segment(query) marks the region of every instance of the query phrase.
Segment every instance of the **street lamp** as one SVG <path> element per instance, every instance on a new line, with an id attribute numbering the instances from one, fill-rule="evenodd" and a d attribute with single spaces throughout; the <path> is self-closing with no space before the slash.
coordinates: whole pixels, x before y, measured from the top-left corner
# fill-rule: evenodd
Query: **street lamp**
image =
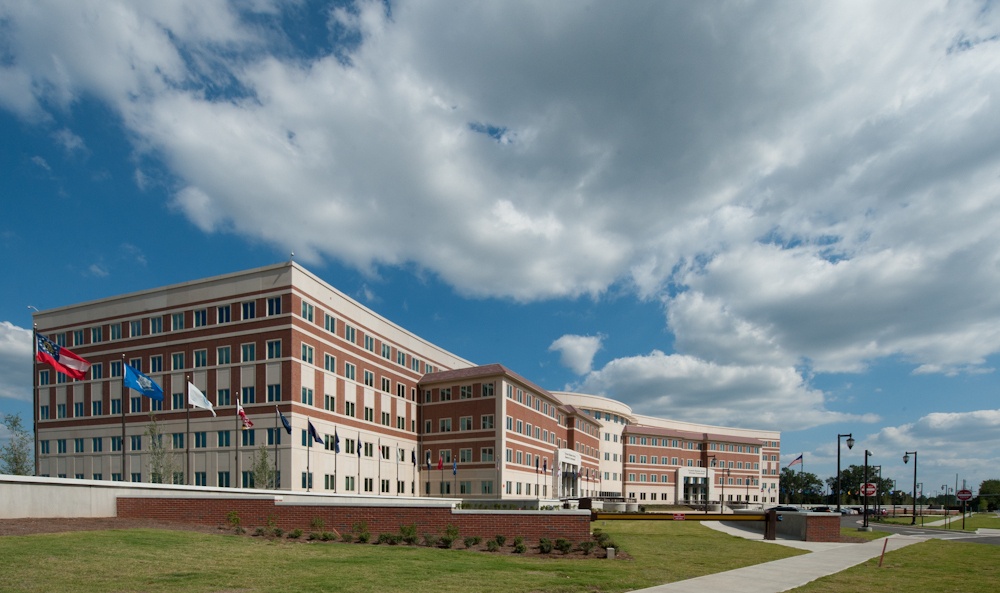
<path id="1" fill-rule="evenodd" d="M 726 482 L 731 474 L 731 470 L 727 467 L 725 470 L 725 477 L 723 477 L 722 490 L 722 496 L 720 506 L 720 513 L 724 515 L 725 501 L 725 488 Z"/>
<path id="2" fill-rule="evenodd" d="M 916 525 L 917 508 L 917 451 L 910 452 L 906 451 L 903 456 L 904 464 L 908 463 L 911 453 L 913 456 L 914 463 L 913 480 L 913 515 L 911 525 Z"/>
<path id="3" fill-rule="evenodd" d="M 716 467 L 717 457 L 714 455 L 710 454 L 706 456 L 706 459 L 711 459 L 709 466 L 714 468 Z M 706 482 L 708 485 L 709 490 L 713 482 L 712 478 L 715 477 L 713 473 L 710 478 L 708 470 L 706 470 Z M 708 514 L 709 500 L 709 496 L 710 492 L 706 491 L 705 502 L 705 513 Z M 722 507 L 722 502 L 720 498 L 720 512 Z"/>
<path id="4" fill-rule="evenodd" d="M 869 481 L 868 466 L 868 458 L 872 455 L 871 452 L 866 449 L 864 453 L 864 483 L 862 486 L 864 501 L 863 505 L 864 507 L 863 530 L 869 531 L 868 502 L 867 486 Z"/>
<path id="5" fill-rule="evenodd" d="M 846 437 L 849 450 L 853 448 L 855 441 L 851 433 L 846 434 L 838 434 L 837 470 L 837 478 L 836 482 L 837 486 L 837 490 L 836 494 L 837 498 L 837 512 L 841 512 L 841 438 Z"/>
<path id="6" fill-rule="evenodd" d="M 876 520 L 880 522 L 881 520 L 881 516 L 879 511 L 881 494 L 881 473 L 882 465 L 872 465 L 871 468 L 874 473 L 877 469 L 877 477 L 875 477 L 876 492 L 874 506 L 874 512 L 876 516 Z"/>

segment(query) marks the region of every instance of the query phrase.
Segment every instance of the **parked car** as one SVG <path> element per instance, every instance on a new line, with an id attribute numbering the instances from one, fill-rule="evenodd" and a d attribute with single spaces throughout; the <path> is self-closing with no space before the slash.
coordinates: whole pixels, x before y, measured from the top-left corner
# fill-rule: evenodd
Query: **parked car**
<path id="1" fill-rule="evenodd" d="M 780 511 L 791 512 L 800 512 L 799 508 L 788 506 L 775 506 L 768 510 Z"/>
<path id="2" fill-rule="evenodd" d="M 830 508 L 831 507 L 826 506 L 819 506 L 821 507 L 816 507 L 812 509 L 812 512 L 818 512 L 829 513 L 834 511 Z"/>

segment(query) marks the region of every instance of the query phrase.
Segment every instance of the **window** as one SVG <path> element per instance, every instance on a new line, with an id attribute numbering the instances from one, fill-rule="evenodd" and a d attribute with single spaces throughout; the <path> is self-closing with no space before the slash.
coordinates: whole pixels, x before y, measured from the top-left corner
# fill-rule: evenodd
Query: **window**
<path id="1" fill-rule="evenodd" d="M 439 428 L 440 432 L 450 432 L 452 429 L 452 425 L 451 418 L 443 418 L 439 420 Z"/>
<path id="2" fill-rule="evenodd" d="M 150 335 L 159 334 L 163 332 L 163 317 L 150 317 L 149 319 Z"/>
<path id="3" fill-rule="evenodd" d="M 217 307 L 217 323 L 221 324 L 231 322 L 231 305 L 223 305 Z"/>
<path id="4" fill-rule="evenodd" d="M 91 330 L 91 343 L 98 343 L 103 342 L 103 327 L 92 327 Z"/>
<path id="5" fill-rule="evenodd" d="M 314 360 L 314 348 L 307 344 L 303 343 L 301 346 L 301 360 L 309 364 L 312 364 Z"/>
<path id="6" fill-rule="evenodd" d="M 218 475 L 218 487 L 230 487 L 230 474 L 228 471 L 224 472 L 219 471 L 217 475 Z"/>
<path id="7" fill-rule="evenodd" d="M 246 386 L 242 387 L 241 394 L 241 401 L 244 403 L 255 403 L 255 386 Z"/>
<path id="8" fill-rule="evenodd" d="M 185 433 L 172 433 L 172 449 L 185 449 Z"/>
<path id="9" fill-rule="evenodd" d="M 225 430 L 217 432 L 217 447 L 229 447 L 231 442 L 231 436 L 230 431 Z"/>
<path id="10" fill-rule="evenodd" d="M 364 420 L 370 422 L 374 422 L 374 408 L 366 406 L 364 409 Z"/>
<path id="11" fill-rule="evenodd" d="M 175 313 L 171 315 L 171 330 L 175 331 L 184 329 L 184 313 Z"/>
<path id="12" fill-rule="evenodd" d="M 420 368 L 420 363 L 419 359 L 413 358 L 411 356 L 411 370 L 418 372 L 419 372 Z"/>
<path id="13" fill-rule="evenodd" d="M 354 364 L 350 363 L 345 363 L 344 375 L 346 379 L 352 380 L 356 380 L 356 368 Z"/>
<path id="14" fill-rule="evenodd" d="M 364 348 L 374 353 L 375 349 L 375 341 L 373 337 L 369 335 L 364 335 Z"/>
<path id="15" fill-rule="evenodd" d="M 84 417 L 84 402 L 74 402 L 74 417 Z"/>
<path id="16" fill-rule="evenodd" d="M 99 400 L 92 401 L 92 405 L 91 416 L 101 416 L 103 413 L 103 401 Z"/>
<path id="17" fill-rule="evenodd" d="M 121 377 L 122 373 L 122 361 L 111 361 L 109 364 L 110 377 Z"/>
<path id="18" fill-rule="evenodd" d="M 194 358 L 194 367 L 197 368 L 206 367 L 208 363 L 207 362 L 207 350 L 201 349 L 203 350 L 196 350 L 193 352 Z"/>
<path id="19" fill-rule="evenodd" d="M 482 386 L 482 397 L 494 397 L 494 383 L 483 383 Z"/>
<path id="20" fill-rule="evenodd" d="M 363 371 L 364 380 L 364 384 L 370 387 L 374 387 L 374 373 L 368 370 Z"/>
<path id="21" fill-rule="evenodd" d="M 183 393 L 173 393 L 171 396 L 172 405 L 171 403 L 171 409 L 176 410 L 183 409 L 184 405 L 184 397 Z"/>
<path id="22" fill-rule="evenodd" d="M 459 418 L 459 431 L 468 431 L 473 429 L 472 422 L 472 416 L 464 416 Z"/>
<path id="23" fill-rule="evenodd" d="M 281 358 L 281 340 L 272 340 L 266 342 L 267 352 L 267 358 L 272 359 Z"/>
<path id="24" fill-rule="evenodd" d="M 386 377 L 381 377 L 381 390 L 387 393 L 391 392 L 391 383 L 390 379 Z"/>
<path id="25" fill-rule="evenodd" d="M 194 432 L 194 440 L 195 448 L 207 448 L 207 432 L 203 431 L 199 432 Z"/>
<path id="26" fill-rule="evenodd" d="M 67 404 L 63 403 L 57 405 L 57 418 L 67 418 Z"/>
<path id="27" fill-rule="evenodd" d="M 391 413 L 383 411 L 381 414 L 381 424 L 385 426 L 391 426 Z"/>
<path id="28" fill-rule="evenodd" d="M 111 445 L 111 452 L 118 452 L 122 451 L 123 444 L 122 437 L 118 436 L 110 437 Z"/>
<path id="29" fill-rule="evenodd" d="M 324 369 L 329 372 L 334 373 L 336 372 L 336 358 L 329 354 L 324 354 Z"/>
<path id="30" fill-rule="evenodd" d="M 85 341 L 84 336 L 84 330 L 75 330 L 73 333 L 73 342 L 74 346 L 84 345 Z"/>
<path id="31" fill-rule="evenodd" d="M 256 317 L 256 301 L 249 301 L 241 303 L 241 312 L 242 314 L 241 319 L 245 320 L 252 319 Z"/>
<path id="32" fill-rule="evenodd" d="M 352 343 L 356 343 L 356 331 L 354 327 L 350 325 L 345 324 L 345 334 L 344 336 L 347 341 Z"/>
<path id="33" fill-rule="evenodd" d="M 232 405 L 231 396 L 231 391 L 227 388 L 222 389 L 217 389 L 217 400 L 216 405 L 221 406 L 225 406 Z"/>
<path id="34" fill-rule="evenodd" d="M 229 346 L 217 347 L 217 365 L 226 365 L 231 364 L 231 347 Z"/>
<path id="35" fill-rule="evenodd" d="M 41 386 L 50 384 L 50 374 L 48 370 L 41 370 L 39 373 L 39 385 Z"/>
<path id="36" fill-rule="evenodd" d="M 202 327 L 207 325 L 207 309 L 202 309 L 193 311 L 193 323 L 194 327 Z"/>
<path id="37" fill-rule="evenodd" d="M 141 451 L 141 435 L 131 435 L 130 438 L 130 451 Z"/>
<path id="38" fill-rule="evenodd" d="M 301 304 L 301 316 L 306 320 L 310 322 L 314 322 L 314 306 L 307 302 L 303 301 Z"/>
<path id="39" fill-rule="evenodd" d="M 324 327 L 328 332 L 336 334 L 336 318 L 328 314 L 324 314 Z"/>
<path id="40" fill-rule="evenodd" d="M 345 415 L 352 417 L 356 417 L 356 402 L 345 401 Z"/>
<path id="41" fill-rule="evenodd" d="M 171 355 L 172 361 L 172 370 L 180 370 L 184 368 L 184 353 L 174 353 Z"/>
<path id="42" fill-rule="evenodd" d="M 50 454 L 50 441 L 46 440 L 39 441 L 40 447 L 40 453 L 44 455 Z"/>
<path id="43" fill-rule="evenodd" d="M 249 429 L 241 431 L 242 437 L 242 446 L 246 447 L 255 445 L 255 429 Z"/>
<path id="44" fill-rule="evenodd" d="M 84 438 L 74 438 L 74 453 L 80 453 L 84 452 Z"/>
<path id="45" fill-rule="evenodd" d="M 440 391 L 440 401 L 451 401 L 451 388 L 442 388 Z"/>
<path id="46" fill-rule="evenodd" d="M 381 346 L 381 354 L 384 359 L 391 360 L 391 347 L 387 344 L 383 343 Z"/>
<path id="47" fill-rule="evenodd" d="M 255 355 L 255 344 L 251 343 L 246 344 L 241 344 L 241 362 L 252 362 L 256 360 Z"/>
<path id="48" fill-rule="evenodd" d="M 406 355 L 404 352 L 400 351 L 397 350 L 396 363 L 402 366 L 405 366 Z"/>
<path id="49" fill-rule="evenodd" d="M 281 314 L 282 310 L 281 303 L 281 297 L 279 296 L 277 297 L 271 297 L 267 299 L 267 315 L 272 316 Z"/>
<path id="50" fill-rule="evenodd" d="M 301 403 L 309 405 L 313 405 L 314 401 L 314 390 L 310 388 L 302 387 L 301 390 Z"/>
<path id="51" fill-rule="evenodd" d="M 486 429 L 494 429 L 494 414 L 481 415 L 481 428 L 485 430 Z"/>
<path id="52" fill-rule="evenodd" d="M 472 448 L 467 448 L 465 449 L 460 449 L 459 452 L 459 460 L 458 458 L 459 463 L 472 463 Z"/>
<path id="53" fill-rule="evenodd" d="M 270 402 L 281 401 L 281 384 L 268 384 L 267 387 L 267 401 Z"/>
<path id="54" fill-rule="evenodd" d="M 267 428 L 267 445 L 272 446 L 276 444 L 281 445 L 281 436 L 282 428 Z"/>

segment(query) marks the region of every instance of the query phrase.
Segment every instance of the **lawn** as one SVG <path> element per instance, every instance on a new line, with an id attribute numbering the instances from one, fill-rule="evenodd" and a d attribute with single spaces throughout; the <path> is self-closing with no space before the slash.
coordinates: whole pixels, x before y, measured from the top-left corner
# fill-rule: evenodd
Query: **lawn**
<path id="1" fill-rule="evenodd" d="M 612 521 L 596 526 L 609 533 L 629 558 L 612 561 L 601 559 L 560 559 L 558 553 L 546 557 L 418 547 L 333 543 L 309 543 L 165 530 L 125 530 L 0 537 L 0 591 L 35 592 L 215 591 L 350 592 L 463 593 L 576 592 L 623 592 L 796 555 L 800 551 L 724 535 L 694 522 Z"/>
<path id="2" fill-rule="evenodd" d="M 955 593 L 994 593 L 1000 578 L 1000 546 L 953 542 L 942 540 L 929 540 L 899 549 L 886 555 L 883 565 L 879 567 L 879 559 L 875 558 L 859 565 L 792 590 L 796 593 L 856 593 L 860 591 L 876 591 L 880 593 Z"/>

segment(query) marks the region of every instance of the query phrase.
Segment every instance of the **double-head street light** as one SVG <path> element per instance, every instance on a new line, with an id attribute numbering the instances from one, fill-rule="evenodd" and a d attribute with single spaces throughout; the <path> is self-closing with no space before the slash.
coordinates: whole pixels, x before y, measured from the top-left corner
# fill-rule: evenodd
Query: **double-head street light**
<path id="1" fill-rule="evenodd" d="M 917 507 L 917 451 L 910 452 L 908 451 L 904 453 L 903 460 L 905 465 L 908 463 L 911 453 L 913 456 L 914 463 L 913 478 L 913 515 L 911 525 L 916 525 Z"/>
<path id="2" fill-rule="evenodd" d="M 706 459 L 712 459 L 708 466 L 713 468 L 716 467 L 717 457 L 714 455 L 710 454 L 706 456 Z M 709 477 L 709 472 L 710 471 L 706 470 L 706 481 L 708 485 L 709 491 L 713 483 L 712 477 L 714 476 Z M 708 514 L 709 500 L 709 493 L 707 489 L 706 493 L 705 504 L 705 513 Z M 722 507 L 722 502 L 720 498 L 720 512 Z"/>
<path id="3" fill-rule="evenodd" d="M 836 481 L 837 489 L 836 493 L 837 501 L 837 512 L 841 512 L 841 438 L 846 437 L 849 450 L 853 448 L 855 441 L 851 433 L 846 434 L 838 434 L 837 468 L 837 477 Z"/>
<path id="4" fill-rule="evenodd" d="M 864 497 L 864 507 L 863 528 L 867 531 L 869 526 L 868 507 L 868 486 L 869 480 L 868 467 L 868 458 L 873 454 L 866 449 L 864 452 L 864 483 L 862 486 L 862 493 Z"/>

